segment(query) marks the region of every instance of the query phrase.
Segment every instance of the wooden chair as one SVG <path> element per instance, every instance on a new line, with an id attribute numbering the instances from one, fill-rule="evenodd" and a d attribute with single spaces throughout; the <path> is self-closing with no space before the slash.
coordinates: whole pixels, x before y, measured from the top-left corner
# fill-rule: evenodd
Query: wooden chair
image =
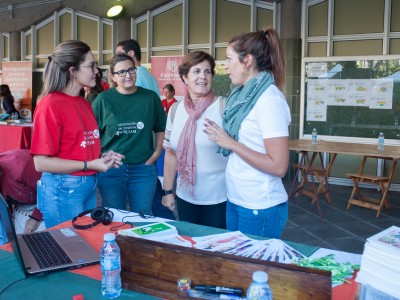
<path id="1" fill-rule="evenodd" d="M 325 174 L 325 170 L 318 168 L 312 168 L 311 170 L 312 176 L 317 179 L 317 184 L 318 186 L 315 192 L 314 188 L 308 177 L 307 167 L 298 164 L 294 164 L 291 166 L 295 169 L 299 169 L 302 178 L 295 191 L 292 191 L 291 194 L 296 196 L 296 204 L 298 204 L 302 194 L 312 199 L 311 204 L 315 204 L 317 200 L 316 198 L 320 196 L 324 196 L 327 202 L 332 205 L 332 200 L 330 194 L 326 185 Z"/>
<path id="2" fill-rule="evenodd" d="M 300 196 L 303 194 L 308 197 L 312 199 L 311 204 L 316 204 L 320 218 L 321 224 L 323 221 L 323 217 L 321 208 L 319 202 L 320 197 L 324 196 L 333 210 L 333 203 L 330 195 L 328 181 L 327 177 L 330 169 L 331 163 L 329 165 L 327 169 L 323 169 L 323 163 L 322 156 L 321 152 L 313 152 L 310 159 L 306 150 L 301 153 L 301 158 L 298 164 L 291 165 L 296 169 L 295 178 L 292 185 L 291 189 L 289 193 L 289 199 L 291 199 L 295 194 L 296 198 L 296 204 L 298 204 L 300 200 Z M 313 163 L 318 155 L 322 167 L 313 167 Z M 300 173 L 302 178 L 300 183 L 296 187 L 297 178 Z M 316 178 L 316 181 L 313 179 Z"/>
<path id="3" fill-rule="evenodd" d="M 394 160 L 392 170 L 389 177 L 372 175 L 368 174 L 364 174 L 363 171 L 368 156 L 364 156 L 360 169 L 359 173 L 350 173 L 346 174 L 347 177 L 352 179 L 354 183 L 354 186 L 350 197 L 348 202 L 347 209 L 350 209 L 351 205 L 356 205 L 367 208 L 372 209 L 377 211 L 376 217 L 379 217 L 383 207 L 385 206 L 388 211 L 391 212 L 391 207 L 390 203 L 387 198 L 388 193 L 395 167 L 397 163 L 397 160 Z M 379 186 L 380 191 L 382 196 L 378 199 L 363 195 L 358 184 L 362 182 L 367 183 Z"/>

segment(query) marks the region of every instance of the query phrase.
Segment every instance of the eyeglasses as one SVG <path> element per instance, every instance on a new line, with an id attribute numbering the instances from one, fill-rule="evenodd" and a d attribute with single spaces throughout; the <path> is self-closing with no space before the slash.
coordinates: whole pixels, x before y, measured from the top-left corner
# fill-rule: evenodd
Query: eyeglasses
<path id="1" fill-rule="evenodd" d="M 125 77 L 127 73 L 132 74 L 136 74 L 136 67 L 130 67 L 129 69 L 125 70 L 121 70 L 116 72 L 112 72 L 113 75 L 117 74 L 120 77 Z"/>
<path id="2" fill-rule="evenodd" d="M 80 65 L 80 67 L 87 67 L 91 68 L 93 72 L 94 72 L 97 67 L 97 63 L 95 62 L 93 62 L 87 65 Z"/>

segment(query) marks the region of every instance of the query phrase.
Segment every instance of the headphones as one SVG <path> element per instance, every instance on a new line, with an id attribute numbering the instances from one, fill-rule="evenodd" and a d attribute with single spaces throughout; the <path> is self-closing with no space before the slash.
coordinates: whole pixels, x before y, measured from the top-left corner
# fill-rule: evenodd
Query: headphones
<path id="1" fill-rule="evenodd" d="M 112 222 L 114 214 L 112 211 L 107 209 L 103 207 L 97 207 L 92 210 L 88 210 L 81 213 L 77 216 L 72 219 L 72 221 L 73 227 L 79 230 L 83 230 L 91 228 L 101 223 L 104 225 L 108 225 Z M 81 225 L 75 224 L 75 222 L 78 218 L 87 214 L 90 213 L 91 218 L 96 221 L 93 222 L 93 223 L 85 225 Z"/>

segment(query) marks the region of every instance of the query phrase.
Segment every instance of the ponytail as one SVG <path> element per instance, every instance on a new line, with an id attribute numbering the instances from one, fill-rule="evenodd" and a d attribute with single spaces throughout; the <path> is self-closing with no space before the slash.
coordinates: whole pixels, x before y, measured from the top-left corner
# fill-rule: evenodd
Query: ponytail
<path id="1" fill-rule="evenodd" d="M 245 55 L 251 54 L 254 58 L 256 67 L 258 71 L 262 71 L 271 72 L 273 75 L 275 80 L 275 84 L 278 88 L 282 89 L 284 82 L 284 62 L 279 38 L 275 30 L 267 26 L 264 30 L 241 34 L 232 38 L 229 42 L 229 44 L 239 56 L 239 61 L 243 63 Z"/>

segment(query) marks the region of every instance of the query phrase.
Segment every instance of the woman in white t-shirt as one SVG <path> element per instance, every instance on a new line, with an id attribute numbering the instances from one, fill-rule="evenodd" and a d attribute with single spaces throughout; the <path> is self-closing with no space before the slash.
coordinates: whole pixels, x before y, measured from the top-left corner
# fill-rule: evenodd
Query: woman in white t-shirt
<path id="1" fill-rule="evenodd" d="M 255 235 L 276 238 L 280 237 L 287 221 L 288 207 L 287 203 L 288 197 L 281 179 L 286 173 L 289 161 L 288 135 L 288 129 L 291 119 L 289 108 L 283 95 L 279 89 L 283 86 L 284 68 L 279 39 L 274 29 L 267 29 L 239 35 L 231 39 L 226 50 L 227 62 L 225 68 L 232 82 L 236 87 L 229 96 L 223 118 L 223 129 L 211 119 L 206 120 L 205 128 L 210 140 L 214 141 L 221 147 L 219 151 L 229 158 L 226 173 L 226 180 L 228 197 L 227 210 L 227 229 Z"/>
<path id="2" fill-rule="evenodd" d="M 182 79 L 188 87 L 188 91 L 183 101 L 179 102 L 176 109 L 171 108 L 167 120 L 164 145 L 167 150 L 165 154 L 164 164 L 163 205 L 174 211 L 176 201 L 179 216 L 179 220 L 213 227 L 226 228 L 225 216 L 226 212 L 226 196 L 225 171 L 227 159 L 217 152 L 218 146 L 208 139 L 207 135 L 202 130 L 206 118 L 212 119 L 222 127 L 221 106 L 222 97 L 216 97 L 211 89 L 212 78 L 214 74 L 215 62 L 212 56 L 202 51 L 197 51 L 186 55 L 183 62 L 179 67 L 179 73 Z M 176 172 L 178 170 L 176 196 L 173 195 L 173 188 Z"/>

